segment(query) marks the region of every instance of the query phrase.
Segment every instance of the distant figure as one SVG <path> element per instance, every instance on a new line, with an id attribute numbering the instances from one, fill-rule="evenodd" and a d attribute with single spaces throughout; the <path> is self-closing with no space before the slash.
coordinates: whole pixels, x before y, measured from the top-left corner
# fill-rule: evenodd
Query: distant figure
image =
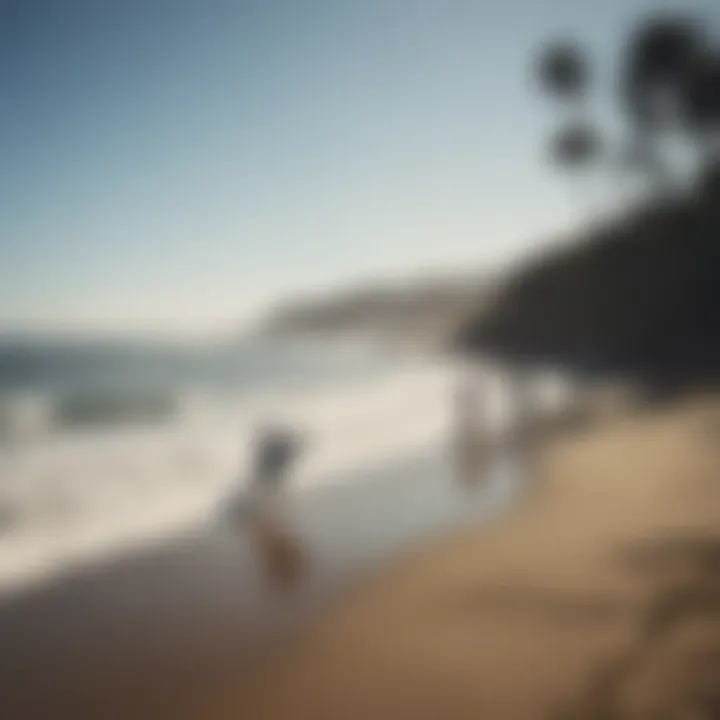
<path id="1" fill-rule="evenodd" d="M 259 496 L 261 502 L 269 497 L 277 496 L 279 492 L 284 486 L 290 469 L 299 452 L 299 440 L 290 432 L 278 427 L 267 427 L 262 429 L 256 446 L 254 463 L 249 490 L 253 499 Z"/>
<path id="2" fill-rule="evenodd" d="M 256 520 L 262 516 L 274 515 L 274 523 L 278 521 L 277 503 L 286 484 L 291 467 L 299 452 L 299 443 L 293 434 L 278 427 L 266 426 L 259 431 L 255 444 L 249 478 L 240 477 L 234 490 L 226 497 L 221 506 L 221 517 L 237 526 L 248 520 Z"/>
<path id="3" fill-rule="evenodd" d="M 250 499 L 250 517 L 251 529 L 255 544 L 263 562 L 267 576 L 272 585 L 289 590 L 301 579 L 306 565 L 303 551 L 297 539 L 287 531 L 279 503 L 290 472 L 300 450 L 300 440 L 292 433 L 279 427 L 267 427 L 262 429 L 256 447 L 254 463 L 249 489 Z"/>
<path id="4" fill-rule="evenodd" d="M 464 382 L 457 390 L 455 401 L 455 420 L 456 424 L 454 442 L 454 457 L 458 479 L 464 484 L 473 485 L 478 481 L 484 468 L 487 452 L 482 413 L 476 388 L 468 382 Z"/>

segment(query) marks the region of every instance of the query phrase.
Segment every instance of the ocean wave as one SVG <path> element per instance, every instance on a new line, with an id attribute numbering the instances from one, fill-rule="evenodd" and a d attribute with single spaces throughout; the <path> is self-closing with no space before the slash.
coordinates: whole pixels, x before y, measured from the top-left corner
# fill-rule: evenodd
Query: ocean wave
<path id="1" fill-rule="evenodd" d="M 39 395 L 26 393 L 18 396 L 7 397 L 0 399 L 0 442 L 8 442 L 22 438 L 36 435 L 48 429 L 50 425 L 50 417 L 52 413 L 52 403 L 49 398 Z"/>
<path id="2" fill-rule="evenodd" d="M 58 394 L 25 393 L 3 398 L 0 402 L 0 439 L 7 441 L 32 438 L 48 432 L 78 428 L 167 422 L 177 415 L 180 405 L 180 398 L 176 393 L 161 391 L 135 392 L 121 391 L 115 392 L 106 390 Z"/>
<path id="3" fill-rule="evenodd" d="M 55 399 L 51 415 L 53 425 L 60 427 L 85 426 L 90 425 L 153 422 L 165 421 L 175 416 L 178 408 L 178 399 L 175 394 L 168 392 L 147 392 L 139 393 L 117 392 L 98 392 L 69 395 Z"/>
<path id="4" fill-rule="evenodd" d="M 201 392 L 144 398 L 137 404 L 74 400 L 58 415 L 58 405 L 35 403 L 35 412 L 53 432 L 40 433 L 36 422 L 33 443 L 19 443 L 0 454 L 0 589 L 31 577 L 47 577 L 87 557 L 116 551 L 148 537 L 165 535 L 206 519 L 223 499 L 242 491 L 251 465 L 256 428 L 266 423 L 280 423 L 296 430 L 307 443 L 295 469 L 292 486 L 296 492 L 342 480 L 350 474 L 367 471 L 367 477 L 396 459 L 409 458 L 447 442 L 453 420 L 453 394 L 457 380 L 457 367 L 423 360 L 379 377 L 355 378 L 341 386 L 237 396 L 216 396 Z M 506 421 L 507 410 L 499 393 L 486 407 L 496 428 Z M 26 398 L 25 418 L 34 417 Z"/>

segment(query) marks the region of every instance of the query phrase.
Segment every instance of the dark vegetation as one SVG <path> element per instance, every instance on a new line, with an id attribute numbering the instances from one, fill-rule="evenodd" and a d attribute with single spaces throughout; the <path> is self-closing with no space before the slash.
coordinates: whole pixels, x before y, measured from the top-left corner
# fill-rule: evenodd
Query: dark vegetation
<path id="1" fill-rule="evenodd" d="M 524 365 L 548 364 L 584 375 L 630 377 L 656 389 L 669 390 L 716 383 L 720 374 L 720 159 L 720 53 L 700 22 L 691 18 L 655 17 L 637 24 L 623 48 L 618 81 L 612 95 L 623 119 L 624 136 L 613 146 L 592 121 L 587 101 L 593 86 L 590 62 L 575 44 L 561 41 L 546 49 L 538 64 L 538 75 L 545 92 L 559 102 L 566 117 L 551 141 L 550 153 L 554 163 L 569 173 L 608 173 L 608 189 L 616 188 L 619 175 L 643 189 L 644 197 L 615 220 L 592 226 L 575 242 L 529 261 L 508 279 L 491 308 L 464 326 L 455 340 L 462 350 L 492 355 Z M 679 163 L 674 151 L 681 147 L 684 161 Z"/>

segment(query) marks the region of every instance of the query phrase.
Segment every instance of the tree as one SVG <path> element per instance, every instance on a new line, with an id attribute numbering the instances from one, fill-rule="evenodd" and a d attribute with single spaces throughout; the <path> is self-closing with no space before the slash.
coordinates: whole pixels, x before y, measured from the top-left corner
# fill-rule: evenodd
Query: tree
<path id="1" fill-rule="evenodd" d="M 640 24 L 631 35 L 622 69 L 621 83 L 626 111 L 632 120 L 645 132 L 670 123 L 677 114 L 677 106 L 682 94 L 680 89 L 688 67 L 698 55 L 702 44 L 701 35 L 694 21 L 684 18 L 664 17 Z"/>
<path id="2" fill-rule="evenodd" d="M 549 156 L 552 163 L 570 171 L 587 171 L 598 160 L 601 144 L 599 135 L 591 124 L 586 120 L 584 102 L 590 86 L 590 64 L 579 46 L 569 41 L 558 41 L 548 46 L 539 58 L 538 67 L 538 78 L 543 91 L 562 103 L 565 116 L 564 126 L 550 139 Z"/>
<path id="3" fill-rule="evenodd" d="M 565 100 L 579 100 L 586 91 L 589 83 L 589 67 L 579 47 L 569 42 L 558 42 L 546 49 L 540 59 L 539 66 L 539 74 L 541 83 L 545 90 Z"/>
<path id="4" fill-rule="evenodd" d="M 555 163 L 569 169 L 585 168 L 596 159 L 600 152 L 600 136 L 591 126 L 583 123 L 577 123 L 561 129 L 551 140 L 551 157 Z"/>
<path id="5" fill-rule="evenodd" d="M 681 86 L 683 118 L 687 131 L 693 135 L 699 151 L 706 159 L 708 164 L 717 165 L 720 160 L 720 53 L 707 52 L 694 58 L 685 70 Z"/>
<path id="6" fill-rule="evenodd" d="M 655 193 L 674 191 L 678 185 L 679 175 L 667 159 L 668 137 L 679 138 L 695 149 L 697 175 L 717 177 L 707 168 L 720 163 L 720 51 L 716 50 L 696 19 L 666 15 L 639 22 L 630 35 L 621 60 L 618 105 L 625 118 L 625 136 L 614 149 L 603 138 L 603 133 L 588 120 L 587 100 L 591 73 L 590 63 L 579 45 L 568 40 L 555 42 L 542 51 L 538 64 L 540 84 L 544 92 L 564 105 L 565 121 L 550 141 L 550 154 L 555 164 L 567 170 L 587 169 L 608 159 L 611 167 L 646 178 Z"/>

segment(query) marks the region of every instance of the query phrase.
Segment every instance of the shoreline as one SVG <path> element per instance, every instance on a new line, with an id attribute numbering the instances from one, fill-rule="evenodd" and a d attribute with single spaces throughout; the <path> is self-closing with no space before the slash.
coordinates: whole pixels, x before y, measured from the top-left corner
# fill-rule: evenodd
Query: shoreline
<path id="1" fill-rule="evenodd" d="M 493 718 L 512 720 L 561 717 L 565 719 L 659 717 L 673 708 L 684 718 L 705 707 L 704 717 L 714 717 L 720 677 L 715 659 L 720 652 L 720 539 L 719 510 L 720 451 L 707 434 L 705 404 L 690 404 L 626 417 L 550 444 L 539 458 L 534 486 L 510 512 L 481 526 L 465 528 L 421 547 L 363 583 L 326 614 L 313 619 L 293 641 L 254 668 L 251 676 L 230 675 L 224 690 L 183 717 L 211 720 L 245 717 L 272 720 L 410 720 Z"/>
<path id="2" fill-rule="evenodd" d="M 452 529 L 499 511 L 513 499 L 513 486 L 501 469 L 480 495 L 471 501 L 455 484 L 445 452 L 436 449 L 373 472 L 357 472 L 345 482 L 295 493 L 291 501 L 290 534 L 301 539 L 304 577 L 296 588 L 268 588 L 264 572 L 273 572 L 272 559 L 266 566 L 246 527 L 239 536 L 211 524 L 134 551 L 111 562 L 94 563 L 52 583 L 9 596 L 0 603 L 0 672 L 6 680 L 0 699 L 18 718 L 115 717 L 106 705 L 108 698 L 125 697 L 132 707 L 117 709 L 117 717 L 158 717 L 160 704 L 176 705 L 181 695 L 190 703 L 229 668 L 246 667 L 266 651 L 280 647 L 305 624 L 365 580 L 419 544 L 426 544 Z"/>
<path id="3" fill-rule="evenodd" d="M 514 487 L 500 476 L 473 496 L 452 481 L 447 454 L 436 449 L 376 472 L 356 474 L 364 481 L 320 487 L 296 498 L 290 530 L 302 537 L 307 581 L 292 592 L 268 593 L 254 547 L 219 532 L 198 534 L 45 590 L 0 609 L 2 704 L 18 717 L 48 718 L 222 720 L 240 717 L 268 720 L 432 720 L 436 717 L 521 719 L 561 717 L 576 720 L 592 717 L 603 702 L 620 703 L 622 694 L 615 686 L 592 695 L 607 666 L 620 668 L 613 683 L 634 683 L 637 672 L 625 656 L 653 664 L 642 643 L 655 604 L 667 602 L 663 583 L 687 583 L 687 570 L 705 557 L 720 557 L 720 497 L 714 483 L 720 475 L 720 453 L 707 434 L 707 403 L 692 401 L 685 405 L 633 413 L 547 442 Z M 636 557 L 677 553 L 686 548 L 677 576 L 667 570 L 661 583 L 654 568 L 638 571 Z M 718 563 L 696 579 L 703 594 L 720 568 Z M 720 626 L 705 633 L 720 649 Z M 663 637 L 653 643 L 676 660 Z M 637 716 L 618 712 L 618 720 Z"/>

